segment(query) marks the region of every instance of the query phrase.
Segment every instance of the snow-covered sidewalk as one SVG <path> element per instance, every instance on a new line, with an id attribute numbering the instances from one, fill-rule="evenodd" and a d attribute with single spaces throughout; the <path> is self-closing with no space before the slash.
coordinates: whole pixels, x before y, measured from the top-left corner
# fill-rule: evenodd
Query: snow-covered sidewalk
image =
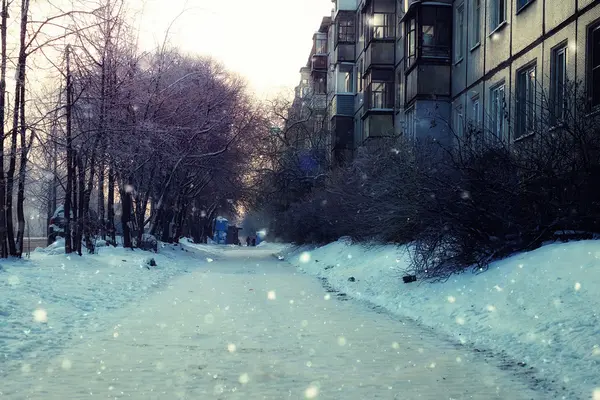
<path id="1" fill-rule="evenodd" d="M 194 252 L 182 250 L 181 246 L 163 246 L 158 254 L 107 247 L 98 248 L 98 254 L 80 257 L 76 255 L 66 256 L 64 252 L 64 242 L 58 242 L 46 249 L 39 249 L 31 254 L 31 259 L 1 261 L 0 268 L 0 379 L 7 369 L 16 364 L 25 366 L 36 363 L 39 358 L 57 354 L 68 340 L 84 340 L 95 331 L 105 330 L 106 321 L 112 319 L 112 313 L 134 301 L 139 301 L 158 289 L 175 276 L 192 270 L 205 262 L 200 254 L 212 255 L 206 248 L 198 248 Z M 147 265 L 152 257 L 156 261 L 156 266 Z"/>
<path id="2" fill-rule="evenodd" d="M 339 241 L 317 249 L 302 248 L 290 251 L 286 258 L 306 272 L 325 279 L 335 288 L 349 296 L 383 308 L 396 315 L 409 318 L 477 351 L 492 354 L 508 368 L 532 371 L 532 379 L 541 378 L 540 384 L 554 387 L 556 391 L 552 398 L 600 400 L 600 241 L 587 241 L 548 245 L 534 251 L 518 255 L 492 264 L 489 270 L 481 274 L 466 273 L 438 283 L 417 282 L 408 284 L 402 282 L 403 271 L 407 268 L 409 260 L 405 250 L 396 246 L 367 246 L 352 244 L 347 240 Z"/>
<path id="3" fill-rule="evenodd" d="M 52 358 L 41 352 L 35 362 L 24 361 L 3 379 L 1 391 L 9 399 L 127 398 L 132 399 L 312 399 L 512 399 L 548 399 L 547 393 L 532 391 L 525 379 L 486 362 L 483 355 L 438 338 L 432 333 L 410 323 L 398 320 L 385 313 L 377 313 L 357 302 L 343 301 L 343 296 L 327 292 L 317 279 L 297 272 L 291 265 L 274 257 L 269 246 L 258 248 L 229 248 L 213 261 L 183 276 L 175 278 L 163 289 L 120 310 L 110 312 L 102 327 L 80 337 L 74 335 Z M 48 310 L 48 326 L 59 315 Z"/>

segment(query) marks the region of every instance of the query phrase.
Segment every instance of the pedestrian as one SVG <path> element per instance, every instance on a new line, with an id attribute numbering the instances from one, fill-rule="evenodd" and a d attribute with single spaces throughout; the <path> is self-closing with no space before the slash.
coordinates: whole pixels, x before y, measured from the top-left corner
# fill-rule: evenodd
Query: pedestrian
<path id="1" fill-rule="evenodd" d="M 250 236 L 247 236 L 246 240 L 247 246 L 248 247 L 250 247 L 250 240 L 251 242 Z"/>

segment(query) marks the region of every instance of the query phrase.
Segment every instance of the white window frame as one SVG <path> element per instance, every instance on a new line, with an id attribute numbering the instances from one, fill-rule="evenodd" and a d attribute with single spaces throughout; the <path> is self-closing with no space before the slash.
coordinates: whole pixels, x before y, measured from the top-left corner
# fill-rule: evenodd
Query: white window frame
<path id="1" fill-rule="evenodd" d="M 505 91 L 505 83 L 503 82 L 496 85 L 490 89 L 490 131 L 495 136 L 493 140 L 503 140 L 504 134 L 504 114 L 506 106 Z"/>
<path id="2" fill-rule="evenodd" d="M 454 130 L 456 135 L 460 138 L 464 138 L 465 136 L 465 129 L 464 116 L 463 107 L 464 106 L 460 105 L 455 108 L 455 115 Z"/>
<path id="3" fill-rule="evenodd" d="M 456 29 L 455 33 L 454 54 L 454 62 L 457 63 L 463 59 L 464 55 L 463 53 L 464 49 L 464 24 L 465 20 L 464 15 L 464 2 L 458 5 L 456 9 L 455 18 L 455 23 Z"/>
<path id="4" fill-rule="evenodd" d="M 551 100 L 551 107 L 552 111 L 551 118 L 553 125 L 557 125 L 564 121 L 565 116 L 568 105 L 567 86 L 568 45 L 566 43 L 558 47 L 552 49 L 551 60 L 551 68 L 550 72 L 551 78 L 550 84 Z M 558 82 L 561 76 L 556 73 L 560 70 L 562 75 L 562 82 Z M 558 61 L 560 55 L 562 58 L 562 62 L 559 66 Z"/>
<path id="5" fill-rule="evenodd" d="M 480 128 L 481 126 L 481 103 L 479 98 L 478 96 L 473 98 L 472 97 L 471 103 L 472 101 L 472 122 L 476 127 Z"/>
<path id="6" fill-rule="evenodd" d="M 473 49 L 479 45 L 480 45 L 481 39 L 481 0 L 473 0 L 472 15 L 472 38 L 473 40 L 471 44 L 471 48 Z"/>
<path id="7" fill-rule="evenodd" d="M 492 33 L 501 26 L 506 23 L 507 13 L 506 9 L 507 7 L 507 0 L 490 0 L 490 4 L 491 12 L 490 10 L 491 18 L 490 29 Z"/>
<path id="8" fill-rule="evenodd" d="M 537 95 L 536 74 L 537 68 L 535 62 L 517 71 L 515 114 L 516 114 L 515 139 L 525 136 L 534 132 L 536 125 Z"/>

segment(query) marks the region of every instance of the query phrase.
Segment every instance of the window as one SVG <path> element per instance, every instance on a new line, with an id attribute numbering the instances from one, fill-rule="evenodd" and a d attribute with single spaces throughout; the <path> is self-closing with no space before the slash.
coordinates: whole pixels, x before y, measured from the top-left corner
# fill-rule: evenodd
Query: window
<path id="1" fill-rule="evenodd" d="M 481 125 L 480 101 L 478 97 L 472 99 L 472 109 L 471 122 L 474 127 L 474 128 L 479 129 Z"/>
<path id="2" fill-rule="evenodd" d="M 420 34 L 421 32 L 420 42 L 421 50 L 420 54 L 422 57 L 435 58 L 442 58 L 447 59 L 450 57 L 451 37 L 451 24 L 452 12 L 450 8 L 444 7 L 423 7 Z"/>
<path id="3" fill-rule="evenodd" d="M 490 104 L 490 109 L 491 125 L 490 130 L 493 135 L 498 139 L 502 139 L 504 128 L 505 95 L 505 84 L 501 84 L 491 89 Z"/>
<path id="4" fill-rule="evenodd" d="M 365 27 L 366 19 L 364 14 L 362 13 L 358 13 L 358 17 L 359 35 L 359 40 L 363 41 L 364 39 Z"/>
<path id="5" fill-rule="evenodd" d="M 409 108 L 411 109 L 406 110 L 405 115 L 405 133 L 407 138 L 414 139 L 416 136 L 416 126 L 415 111 L 414 107 Z"/>
<path id="6" fill-rule="evenodd" d="M 492 31 L 498 28 L 502 24 L 506 21 L 506 0 L 491 0 L 491 23 L 490 27 Z"/>
<path id="7" fill-rule="evenodd" d="M 390 13 L 375 13 L 372 17 L 372 26 L 371 35 L 370 39 L 393 39 L 395 34 L 394 30 L 394 19 L 395 15 Z"/>
<path id="8" fill-rule="evenodd" d="M 464 118 L 463 109 L 462 105 L 458 106 L 455 110 L 455 114 L 454 129 L 456 135 L 461 138 L 464 137 Z"/>
<path id="9" fill-rule="evenodd" d="M 338 23 L 338 34 L 337 36 L 338 42 L 345 43 L 355 43 L 355 34 L 354 19 L 349 19 L 347 20 L 340 20 Z"/>
<path id="10" fill-rule="evenodd" d="M 455 41 L 455 62 L 460 61 L 463 57 L 464 35 L 464 3 L 458 6 L 456 10 L 456 20 L 455 24 L 456 28 Z"/>
<path id="11" fill-rule="evenodd" d="M 517 138 L 533 131 L 535 127 L 535 114 L 536 92 L 536 66 L 532 65 L 519 71 L 517 77 L 516 100 L 516 136 Z"/>
<path id="12" fill-rule="evenodd" d="M 519 11 L 527 5 L 533 1 L 534 0 L 517 0 L 517 12 Z"/>
<path id="13" fill-rule="evenodd" d="M 349 71 L 344 73 L 344 89 L 346 93 L 353 93 L 353 71 Z"/>
<path id="14" fill-rule="evenodd" d="M 361 59 L 358 66 L 357 67 L 357 76 L 358 92 L 363 92 L 364 78 L 363 80 L 364 67 L 364 63 L 363 59 Z"/>
<path id="15" fill-rule="evenodd" d="M 406 33 L 407 31 L 406 38 L 406 68 L 410 67 L 416 59 L 416 18 L 412 17 L 409 21 L 406 22 Z"/>
<path id="16" fill-rule="evenodd" d="M 367 83 L 366 87 L 367 91 L 366 100 L 367 101 L 366 105 L 367 109 L 394 109 L 394 76 L 393 71 L 373 69 L 370 74 L 367 75 Z"/>
<path id="17" fill-rule="evenodd" d="M 481 35 L 480 30 L 481 8 L 481 0 L 473 0 L 472 15 L 472 36 L 471 47 L 473 48 L 479 44 Z"/>
<path id="18" fill-rule="evenodd" d="M 397 89 L 396 96 L 396 108 L 402 108 L 403 103 L 402 98 L 403 100 L 403 87 L 404 75 L 401 71 L 397 73 L 396 91 Z"/>
<path id="19" fill-rule="evenodd" d="M 316 54 L 327 54 L 327 39 L 323 37 L 319 37 L 317 38 L 316 39 L 316 44 L 315 42 L 316 48 Z"/>
<path id="20" fill-rule="evenodd" d="M 551 80 L 550 89 L 551 101 L 550 105 L 551 109 L 551 113 L 550 117 L 552 125 L 557 125 L 559 122 L 564 120 L 567 103 L 566 89 L 567 79 L 566 75 L 567 55 L 567 46 L 565 45 L 555 49 L 553 49 L 551 57 L 551 71 L 550 69 Z"/>
<path id="21" fill-rule="evenodd" d="M 388 109 L 393 108 L 393 103 L 390 99 L 393 94 L 392 90 L 392 86 L 390 82 L 371 82 L 370 99 L 370 109 Z"/>
<path id="22" fill-rule="evenodd" d="M 593 108 L 600 107 L 600 22 L 589 29 L 588 36 L 588 48 L 589 72 L 587 77 L 590 103 Z"/>
<path id="23" fill-rule="evenodd" d="M 326 79 L 324 78 L 316 78 L 314 82 L 314 93 L 317 94 L 325 94 L 326 92 Z"/>

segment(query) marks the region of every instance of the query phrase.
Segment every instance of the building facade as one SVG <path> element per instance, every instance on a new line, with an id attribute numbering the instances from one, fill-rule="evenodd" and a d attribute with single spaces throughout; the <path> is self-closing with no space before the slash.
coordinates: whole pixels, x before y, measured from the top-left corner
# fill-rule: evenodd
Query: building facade
<path id="1" fill-rule="evenodd" d="M 357 148 L 376 142 L 378 138 L 401 135 L 414 139 L 427 139 L 450 143 L 454 138 L 473 134 L 512 144 L 532 135 L 542 113 L 549 111 L 551 120 L 560 120 L 571 105 L 566 99 L 567 82 L 581 82 L 591 111 L 600 109 L 600 2 L 592 0 L 362 0 L 333 0 L 334 5 L 331 16 L 325 17 L 313 39 L 313 48 L 301 82 L 319 97 L 324 122 L 331 134 L 332 159 L 339 163 L 351 160 Z M 306 68 L 310 68 L 310 78 L 306 79 Z"/>

